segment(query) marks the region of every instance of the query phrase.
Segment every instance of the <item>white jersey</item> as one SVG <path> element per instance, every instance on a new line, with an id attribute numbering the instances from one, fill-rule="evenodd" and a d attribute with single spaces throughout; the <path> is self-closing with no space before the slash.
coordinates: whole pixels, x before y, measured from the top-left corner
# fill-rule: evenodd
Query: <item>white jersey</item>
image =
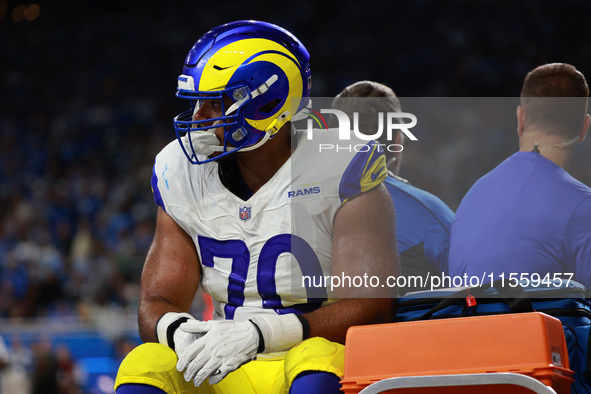
<path id="1" fill-rule="evenodd" d="M 294 138 L 297 147 L 290 158 L 271 179 L 245 202 L 227 189 L 219 178 L 217 161 L 194 166 L 188 161 L 176 139 L 168 145 L 156 156 L 152 181 L 155 201 L 193 238 L 201 263 L 203 290 L 212 296 L 216 319 L 246 320 L 255 313 L 265 312 L 286 313 L 304 313 L 336 300 L 333 295 L 317 282 L 301 280 L 303 276 L 320 278 L 331 274 L 331 254 L 333 235 L 333 218 L 343 202 L 376 186 L 386 178 L 387 173 L 384 156 L 376 143 L 364 141 L 336 149 L 338 133 L 334 131 L 315 131 L 311 141 L 305 132 L 298 132 Z"/>

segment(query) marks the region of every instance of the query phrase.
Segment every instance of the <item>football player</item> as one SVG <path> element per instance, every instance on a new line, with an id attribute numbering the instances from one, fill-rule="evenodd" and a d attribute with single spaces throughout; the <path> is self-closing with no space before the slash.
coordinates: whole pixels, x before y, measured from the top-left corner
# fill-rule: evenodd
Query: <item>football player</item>
<path id="1" fill-rule="evenodd" d="M 173 120 L 178 138 L 157 154 L 151 183 L 158 208 L 156 232 L 144 266 L 138 312 L 140 335 L 145 343 L 133 350 L 121 364 L 116 381 L 116 393 L 220 393 L 339 392 L 344 365 L 344 343 L 347 329 L 354 325 L 385 322 L 391 319 L 396 290 L 388 286 L 324 286 L 317 283 L 338 278 L 384 278 L 397 275 L 399 270 L 395 243 L 395 219 L 391 199 L 382 183 L 387 175 L 385 160 L 375 141 L 362 141 L 367 148 L 357 151 L 319 152 L 319 143 L 333 142 L 339 133 L 295 131 L 290 121 L 304 117 L 310 105 L 310 80 L 309 55 L 302 43 L 285 29 L 269 23 L 254 21 L 238 21 L 217 27 L 200 38 L 189 52 L 178 85 L 177 96 L 188 101 L 189 108 Z M 200 321 L 187 313 L 199 285 L 212 297 L 215 309 L 213 321 Z"/>

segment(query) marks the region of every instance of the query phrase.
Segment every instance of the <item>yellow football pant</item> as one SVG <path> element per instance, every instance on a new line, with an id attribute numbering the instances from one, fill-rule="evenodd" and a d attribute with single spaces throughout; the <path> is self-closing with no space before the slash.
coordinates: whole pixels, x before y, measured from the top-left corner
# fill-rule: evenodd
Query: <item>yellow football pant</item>
<path id="1" fill-rule="evenodd" d="M 344 346 L 327 340 L 323 338 L 315 337 L 304 341 L 285 352 L 266 355 L 260 353 L 257 359 L 247 363 L 229 374 L 219 383 L 212 386 L 207 381 L 197 388 L 190 382 L 185 381 L 182 374 L 176 370 L 177 357 L 175 352 L 171 349 L 158 343 L 146 343 L 139 346 L 129 353 L 120 365 L 115 384 L 115 389 L 123 384 L 145 384 L 157 387 L 169 394 L 234 393 L 256 394 L 287 393 L 292 382 L 303 371 L 322 371 L 332 373 L 340 377 L 344 375 Z"/>

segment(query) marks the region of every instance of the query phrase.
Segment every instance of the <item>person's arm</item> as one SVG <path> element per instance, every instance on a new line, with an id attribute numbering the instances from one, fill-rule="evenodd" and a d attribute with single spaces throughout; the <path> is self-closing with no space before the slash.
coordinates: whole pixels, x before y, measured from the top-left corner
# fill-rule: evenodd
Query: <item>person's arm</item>
<path id="1" fill-rule="evenodd" d="M 158 208 L 156 229 L 154 238 L 147 256 L 142 275 L 138 311 L 138 318 L 140 337 L 145 342 L 158 342 L 155 332 L 157 322 L 166 312 L 187 312 L 191 305 L 199 284 L 201 276 L 200 264 L 196 249 L 192 239 L 162 208 Z"/>
<path id="2" fill-rule="evenodd" d="M 360 195 L 347 202 L 338 210 L 334 220 L 334 227 L 332 257 L 332 274 L 340 277 L 343 274 L 352 278 L 356 276 L 363 278 L 380 277 L 379 287 L 346 288 L 338 289 L 339 301 L 305 315 L 310 325 L 310 337 L 317 336 L 323 337 L 335 342 L 344 343 L 347 329 L 353 325 L 374 324 L 392 321 L 397 289 L 387 286 L 386 281 L 387 276 L 397 276 L 400 271 L 396 246 L 394 209 L 390 196 L 384 186 L 380 185 L 368 192 Z"/>
<path id="3" fill-rule="evenodd" d="M 399 268 L 396 244 L 394 211 L 391 199 L 385 188 L 381 185 L 345 203 L 338 211 L 334 220 L 332 259 L 333 275 L 338 275 L 378 277 L 385 287 L 369 288 L 340 289 L 339 301 L 304 315 L 310 329 L 308 336 L 320 336 L 344 344 L 347 330 L 351 326 L 392 321 L 396 290 L 386 286 L 386 277 L 399 275 Z M 205 334 L 178 357 L 177 370 L 185 371 L 184 376 L 187 381 L 192 380 L 197 387 L 210 377 L 209 384 L 215 384 L 241 365 L 255 358 L 256 354 L 287 350 L 306 337 L 302 321 L 294 314 L 277 315 L 257 314 L 248 321 L 226 321 L 221 323 L 192 321 L 182 324 L 179 329 L 189 334 Z"/>

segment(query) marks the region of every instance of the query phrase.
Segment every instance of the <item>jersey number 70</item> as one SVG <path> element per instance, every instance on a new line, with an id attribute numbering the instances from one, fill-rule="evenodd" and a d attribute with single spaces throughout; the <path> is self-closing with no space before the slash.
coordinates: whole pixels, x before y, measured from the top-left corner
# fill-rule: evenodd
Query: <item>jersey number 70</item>
<path id="1" fill-rule="evenodd" d="M 303 276 L 316 277 L 321 277 L 323 273 L 319 260 L 311 246 L 302 238 L 291 234 L 281 234 L 271 237 L 263 246 L 259 256 L 257 268 L 257 290 L 262 299 L 262 307 L 268 309 L 274 309 L 278 314 L 293 313 L 304 313 L 319 308 L 327 298 L 326 288 L 311 288 L 306 285 L 306 292 L 308 299 L 306 303 L 284 307 L 276 289 L 275 274 L 278 256 L 285 253 L 291 253 L 297 261 Z M 243 240 L 218 240 L 203 236 L 198 236 L 198 242 L 201 253 L 202 265 L 214 268 L 214 257 L 232 259 L 231 270 L 228 280 L 228 302 L 225 306 L 225 313 L 226 319 L 233 319 L 236 308 L 243 305 L 245 299 L 244 292 L 248 269 L 251 260 L 250 251 Z"/>

